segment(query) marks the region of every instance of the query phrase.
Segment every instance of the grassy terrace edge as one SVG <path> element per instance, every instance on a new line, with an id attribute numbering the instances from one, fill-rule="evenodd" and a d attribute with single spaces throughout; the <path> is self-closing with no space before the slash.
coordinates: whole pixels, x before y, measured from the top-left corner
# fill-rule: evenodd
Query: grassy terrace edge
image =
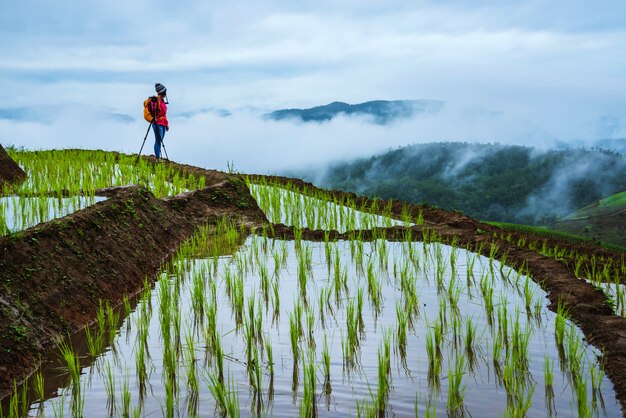
<path id="1" fill-rule="evenodd" d="M 483 223 L 509 231 L 520 232 L 533 235 L 540 237 L 550 238 L 573 244 L 592 245 L 596 245 L 611 251 L 626 253 L 626 247 L 618 245 L 596 241 L 583 237 L 565 232 L 541 227 L 520 224 L 500 222 L 482 221 Z"/>
<path id="2" fill-rule="evenodd" d="M 42 224 L 13 236 L 0 238 L 0 348 L 0 395 L 6 395 L 12 387 L 12 379 L 20 380 L 32 371 L 54 336 L 78 331 L 94 320 L 99 300 L 106 297 L 114 307 L 121 304 L 123 296 L 135 294 L 142 289 L 144 278 L 153 280 L 157 271 L 179 244 L 197 228 L 225 217 L 232 218 L 250 232 L 257 228 L 265 228 L 276 238 L 294 239 L 294 229 L 283 225 L 270 225 L 249 192 L 242 176 L 174 163 L 167 163 L 184 173 L 200 173 L 207 178 L 207 188 L 170 198 L 157 199 L 148 191 L 139 187 L 121 188 L 106 201 L 61 219 Z M 534 278 L 549 294 L 553 311 L 559 301 L 569 306 L 572 317 L 582 329 L 587 339 L 605 353 L 608 375 L 613 382 L 623 411 L 626 405 L 626 345 L 618 336 L 626 334 L 626 319 L 613 315 L 605 295 L 592 285 L 575 277 L 575 254 L 587 255 L 585 265 L 603 266 L 624 263 L 624 254 L 589 244 L 574 244 L 552 237 L 540 238 L 518 231 L 510 231 L 475 220 L 460 213 L 397 201 L 377 201 L 350 193 L 322 190 L 300 180 L 271 176 L 249 175 L 248 179 L 292 186 L 305 194 L 316 192 L 354 201 L 358 206 L 381 214 L 383 205 L 390 207 L 392 215 L 400 219 L 407 209 L 415 217 L 422 213 L 425 223 L 421 226 L 384 228 L 374 231 L 326 232 L 332 240 L 358 236 L 362 239 L 374 239 L 384 233 L 387 239 L 401 239 L 409 228 L 416 240 L 428 239 L 456 245 L 484 255 L 493 251 L 511 267 L 526 267 Z M 303 230 L 302 239 L 324 240 L 324 231 Z M 132 254 L 125 253 L 118 248 L 131 248 Z M 82 266 L 78 272 L 71 269 L 78 265 Z M 69 299 L 60 298 L 63 294 L 74 297 Z M 77 289 L 86 290 L 79 296 Z"/>

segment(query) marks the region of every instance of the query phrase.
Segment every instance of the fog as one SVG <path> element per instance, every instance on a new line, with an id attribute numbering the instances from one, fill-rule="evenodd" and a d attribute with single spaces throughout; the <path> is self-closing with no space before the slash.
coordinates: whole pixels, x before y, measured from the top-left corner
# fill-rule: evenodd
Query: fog
<path id="1" fill-rule="evenodd" d="M 294 120 L 278 121 L 264 120 L 260 116 L 266 109 L 233 110 L 229 113 L 218 108 L 180 114 L 172 102 L 170 122 L 171 127 L 164 140 L 170 159 L 209 168 L 226 169 L 230 163 L 238 170 L 244 172 L 273 173 L 306 167 L 318 167 L 330 162 L 367 156 L 408 144 L 439 141 L 496 142 L 547 148 L 562 145 L 569 130 L 574 130 L 577 123 L 581 125 L 578 131 L 582 132 L 585 121 L 572 121 L 562 128 L 547 129 L 504 113 L 458 106 L 448 103 L 437 113 L 419 114 L 409 120 L 401 119 L 387 125 L 378 125 L 366 116 L 339 116 L 328 122 L 319 123 L 313 122 L 305 123 Z M 30 149 L 77 148 L 113 150 L 128 153 L 138 153 L 148 126 L 141 116 L 141 105 L 139 101 L 137 112 L 131 115 L 115 108 L 79 106 L 57 106 L 54 113 L 40 116 L 46 109 L 32 109 L 18 119 L 0 119 L 0 142 Z M 143 154 L 151 154 L 155 136 L 149 132 Z M 577 146 L 582 142 L 571 141 Z M 585 141 L 579 137 L 576 141 Z"/>

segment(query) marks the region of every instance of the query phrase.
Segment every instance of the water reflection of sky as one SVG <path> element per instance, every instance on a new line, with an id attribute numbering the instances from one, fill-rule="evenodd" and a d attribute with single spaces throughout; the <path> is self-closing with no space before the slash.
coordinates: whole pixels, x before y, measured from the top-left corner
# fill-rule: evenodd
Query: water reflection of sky
<path id="1" fill-rule="evenodd" d="M 468 317 L 477 328 L 476 366 L 473 372 L 466 370 L 463 379 L 465 389 L 464 406 L 468 416 L 495 417 L 504 415 L 507 403 L 506 389 L 497 383 L 492 364 L 491 332 L 488 325 L 479 283 L 482 277 L 492 283 L 495 306 L 507 303 L 510 331 L 518 309 L 520 329 L 531 331 L 528 369 L 533 389 L 529 416 L 547 416 L 543 376 L 545 357 L 554 362 L 554 406 L 559 416 L 577 416 L 577 403 L 567 374 L 561 373 L 554 338 L 554 313 L 548 311 L 546 295 L 533 281 L 528 282 L 534 298 L 542 307 L 539 317 L 527 319 L 523 291 L 526 277 L 505 267 L 501 270 L 498 262 L 493 263 L 493 281 L 487 258 L 439 244 L 411 244 L 376 241 L 358 244 L 347 242 L 330 243 L 331 267 L 326 262 L 325 243 L 302 242 L 311 254 L 311 266 L 306 287 L 308 305 L 315 318 L 314 333 L 317 382 L 318 412 L 320 416 L 356 416 L 356 404 L 370 398 L 377 388 L 378 352 L 384 333 L 391 332 L 391 386 L 388 414 L 398 416 L 415 416 L 415 402 L 422 417 L 428 402 L 436 406 L 439 415 L 445 415 L 448 383 L 447 370 L 457 356 L 466 356 L 465 348 L 454 349 L 450 327 L 444 337 L 440 392 L 434 393 L 428 382 L 428 358 L 425 348 L 426 335 L 439 315 L 439 306 L 446 299 L 452 275 L 450 256 L 455 251 L 456 282 L 460 289 L 459 308 L 463 331 Z M 272 345 L 274 358 L 273 401 L 269 400 L 270 379 L 265 358 L 263 362 L 263 409 L 269 416 L 296 417 L 303 392 L 301 360 L 298 371 L 299 383 L 296 392 L 292 392 L 293 360 L 289 336 L 289 318 L 298 303 L 303 304 L 298 281 L 298 257 L 293 243 L 250 236 L 235 257 L 188 260 L 188 271 L 180 275 L 162 275 L 160 280 L 172 280 L 171 293 L 179 285 L 182 337 L 176 409 L 186 416 L 189 400 L 186 379 L 187 367 L 183 359 L 186 345 L 184 335 L 194 330 L 193 294 L 194 282 L 207 291 L 213 281 L 216 287 L 217 324 L 225 354 L 225 369 L 235 383 L 243 416 L 249 415 L 254 402 L 245 365 L 246 355 L 243 328 L 237 329 L 226 284 L 226 276 L 243 278 L 245 300 L 253 296 L 263 315 L 263 338 Z M 137 328 L 141 312 L 151 305 L 149 328 L 149 388 L 142 407 L 142 416 L 164 416 L 165 392 L 162 370 L 164 344 L 161 337 L 159 283 L 148 298 L 140 302 L 120 328 L 116 342 L 83 371 L 85 409 L 90 417 L 107 416 L 107 400 L 104 384 L 108 365 L 114 373 L 116 386 L 115 415 L 121 415 L 122 386 L 126 384 L 131 395 L 131 410 L 139 405 L 135 364 Z M 364 330 L 358 356 L 359 366 L 348 373 L 343 364 L 342 341 L 346 333 L 346 305 L 356 297 L 358 287 L 364 290 L 363 322 Z M 395 342 L 397 322 L 396 305 L 404 300 L 399 283 L 402 275 L 411 280 L 419 298 L 420 313 L 408 335 L 404 367 Z M 362 256 L 364 272 L 370 262 L 381 285 L 382 309 L 377 316 L 370 303 L 366 274 L 357 267 L 358 245 L 362 245 Z M 279 320 L 272 323 L 274 304 L 271 295 L 266 305 L 261 288 L 261 265 L 266 265 L 271 284 L 276 281 L 279 293 Z M 204 376 L 214 370 L 214 362 L 205 359 L 204 327 L 194 337 L 197 374 Z M 332 391 L 328 396 L 322 395 L 323 371 L 320 360 L 325 334 L 327 338 L 331 361 L 330 374 Z M 205 380 L 201 377 L 198 409 L 200 416 L 214 416 L 214 402 Z M 610 381 L 604 377 L 601 390 L 607 416 L 619 416 L 620 412 Z M 70 411 L 70 389 L 59 389 L 62 396 L 47 400 L 43 406 L 46 416 L 53 416 L 55 406 Z M 339 256 L 341 270 L 347 273 L 347 289 L 334 293 L 334 258 Z M 446 264 L 442 282 L 444 290 L 439 295 L 435 278 L 437 254 Z M 585 345 L 583 368 L 595 367 L 598 351 Z M 325 320 L 322 325 L 319 294 L 329 292 L 332 311 L 322 302 Z M 286 253 L 286 262 L 274 277 L 274 253 L 277 261 Z M 592 395 L 588 372 L 583 374 L 587 379 L 587 400 L 591 405 Z M 300 341 L 300 350 L 310 351 L 305 338 Z M 474 265 L 468 288 L 468 267 L 474 259 Z M 378 254 L 386 250 L 386 268 Z M 307 330 L 305 308 L 302 325 Z M 582 340 L 582 334 L 576 329 L 576 338 Z M 246 318 L 248 305 L 247 301 L 243 312 Z"/>

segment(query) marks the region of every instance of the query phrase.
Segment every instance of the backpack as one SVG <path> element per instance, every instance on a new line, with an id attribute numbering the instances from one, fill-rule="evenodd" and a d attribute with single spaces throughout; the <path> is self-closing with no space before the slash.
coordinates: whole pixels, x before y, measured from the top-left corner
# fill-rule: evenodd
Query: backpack
<path id="1" fill-rule="evenodd" d="M 160 115 L 161 107 L 159 102 L 157 96 L 151 96 L 144 101 L 144 119 L 148 122 L 156 121 Z"/>

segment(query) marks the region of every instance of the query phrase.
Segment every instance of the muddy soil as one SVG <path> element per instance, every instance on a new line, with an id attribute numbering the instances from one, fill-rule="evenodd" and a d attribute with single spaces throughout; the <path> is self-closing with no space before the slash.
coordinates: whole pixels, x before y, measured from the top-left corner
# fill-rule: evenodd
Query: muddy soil
<path id="1" fill-rule="evenodd" d="M 12 158 L 8 154 L 0 143 L 0 191 L 4 185 L 10 185 L 18 183 L 27 178 L 26 174 Z"/>

